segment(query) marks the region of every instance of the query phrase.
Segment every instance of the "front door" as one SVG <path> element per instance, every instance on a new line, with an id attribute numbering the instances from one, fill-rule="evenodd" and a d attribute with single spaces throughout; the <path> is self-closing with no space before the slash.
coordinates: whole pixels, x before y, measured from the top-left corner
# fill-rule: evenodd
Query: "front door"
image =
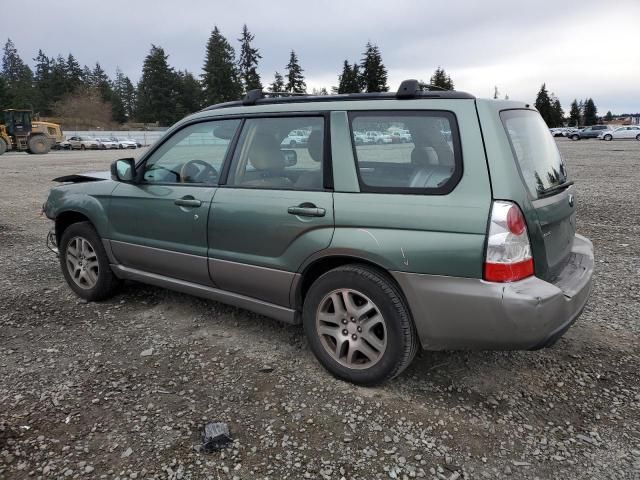
<path id="1" fill-rule="evenodd" d="M 304 260 L 314 253 L 329 246 L 334 231 L 333 193 L 324 187 L 323 179 L 326 147 L 324 137 L 326 127 L 324 116 L 306 116 L 294 117 L 250 118 L 245 121 L 229 170 L 226 184 L 220 186 L 214 198 L 209 221 L 209 251 L 212 277 L 217 287 L 280 305 L 289 306 L 289 292 L 293 280 Z M 304 130 L 308 136 L 306 145 L 291 149 L 287 140 L 293 130 Z"/>
<path id="2" fill-rule="evenodd" d="M 232 138 L 239 124 L 239 119 L 201 122 L 189 125 L 175 132 L 156 148 L 138 167 L 137 183 L 120 183 L 113 192 L 109 206 L 109 216 L 111 224 L 111 247 L 116 260 L 124 266 L 201 284 L 211 284 L 207 262 L 207 251 L 208 237 L 207 224 L 211 202 L 215 194 L 219 176 Z"/>

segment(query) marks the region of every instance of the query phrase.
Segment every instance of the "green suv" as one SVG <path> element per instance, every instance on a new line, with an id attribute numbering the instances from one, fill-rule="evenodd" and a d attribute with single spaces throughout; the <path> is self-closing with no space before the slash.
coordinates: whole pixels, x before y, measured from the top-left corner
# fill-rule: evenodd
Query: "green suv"
<path id="1" fill-rule="evenodd" d="M 238 306 L 291 324 L 302 323 L 312 352 L 333 375 L 362 385 L 376 384 L 398 375 L 410 363 L 419 346 L 424 349 L 535 349 L 553 344 L 579 316 L 589 297 L 594 262 L 592 243 L 575 232 L 575 191 L 553 139 L 537 110 L 522 102 L 483 100 L 458 91 L 423 91 L 415 80 L 407 80 L 396 93 L 268 98 L 259 91 L 250 91 L 244 100 L 211 106 L 178 122 L 136 162 L 130 158 L 115 161 L 110 172 L 58 177 L 62 185 L 52 189 L 43 208 L 48 218 L 56 221 L 49 240 L 54 243 L 67 284 L 81 297 L 90 301 L 108 299 L 123 279 L 143 282 Z M 355 141 L 356 132 L 374 131 L 393 140 L 380 143 Z M 292 146 L 285 140 L 293 133 L 303 132 L 307 143 Z M 394 142 L 391 132 L 406 131 L 404 142 Z"/>

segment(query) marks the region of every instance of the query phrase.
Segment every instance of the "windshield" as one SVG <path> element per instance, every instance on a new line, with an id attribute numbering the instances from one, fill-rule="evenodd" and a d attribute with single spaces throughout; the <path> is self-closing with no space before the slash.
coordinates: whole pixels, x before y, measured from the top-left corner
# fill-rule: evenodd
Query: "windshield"
<path id="1" fill-rule="evenodd" d="M 531 110 L 507 110 L 500 113 L 501 118 L 510 141 L 513 153 L 518 163 L 525 182 L 532 196 L 537 199 L 551 189 L 566 182 L 567 178 L 566 170 L 555 141 L 550 134 L 547 126 L 539 113 Z"/>

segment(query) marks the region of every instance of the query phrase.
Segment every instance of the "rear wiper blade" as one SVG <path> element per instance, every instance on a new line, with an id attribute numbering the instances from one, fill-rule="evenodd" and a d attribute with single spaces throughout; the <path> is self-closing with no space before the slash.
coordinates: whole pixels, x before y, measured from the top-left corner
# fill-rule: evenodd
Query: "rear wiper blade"
<path id="1" fill-rule="evenodd" d="M 562 183 L 548 188 L 540 191 L 539 190 L 539 194 L 542 196 L 549 196 L 553 194 L 563 190 L 569 187 L 575 183 L 572 181 L 566 181 Z"/>

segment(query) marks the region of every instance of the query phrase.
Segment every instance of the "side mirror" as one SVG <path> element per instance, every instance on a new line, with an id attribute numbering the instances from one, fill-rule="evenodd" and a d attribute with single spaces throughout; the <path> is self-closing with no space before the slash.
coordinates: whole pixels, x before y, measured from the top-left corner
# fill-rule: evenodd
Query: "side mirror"
<path id="1" fill-rule="evenodd" d="M 284 158 L 285 167 L 289 167 L 294 166 L 297 164 L 297 152 L 294 150 L 286 149 L 288 150 L 281 150 L 282 153 Z"/>
<path id="2" fill-rule="evenodd" d="M 135 160 L 132 158 L 125 158 L 114 161 L 111 165 L 111 176 L 113 180 L 122 182 L 131 183 L 135 180 Z"/>

